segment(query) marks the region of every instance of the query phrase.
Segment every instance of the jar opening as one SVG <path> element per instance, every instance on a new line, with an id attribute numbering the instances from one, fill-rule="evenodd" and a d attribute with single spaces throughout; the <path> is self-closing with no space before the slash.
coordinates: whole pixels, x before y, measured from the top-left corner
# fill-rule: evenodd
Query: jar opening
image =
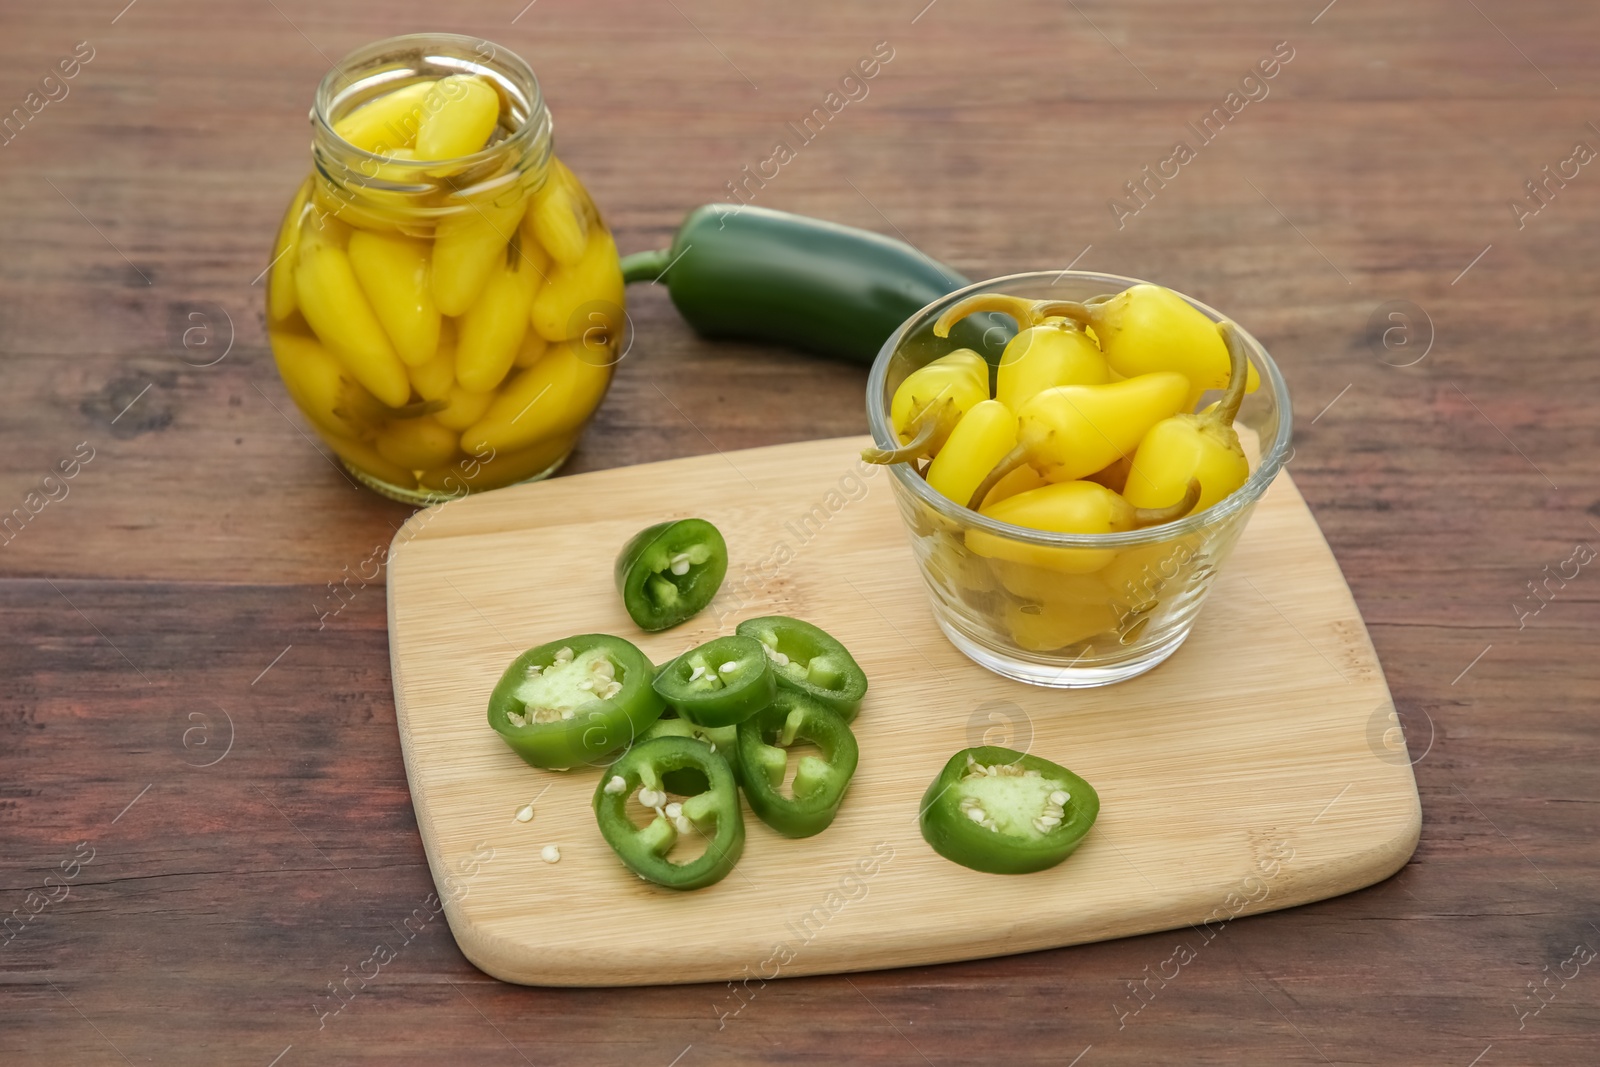
<path id="1" fill-rule="evenodd" d="M 504 187 L 542 184 L 551 153 L 551 120 L 534 73 L 518 55 L 485 39 L 453 34 L 415 34 L 377 41 L 351 52 L 324 76 L 317 90 L 311 114 L 314 132 L 313 155 L 317 170 L 338 195 L 369 202 L 376 196 L 385 197 L 384 208 L 432 216 L 466 210 L 466 201 L 495 195 Z M 360 106 L 409 85 L 453 75 L 474 75 L 487 80 L 501 100 L 500 120 L 488 144 L 476 152 L 451 159 L 417 160 L 394 155 L 385 143 L 372 144 L 372 150 L 351 143 L 337 132 L 337 125 Z M 386 122 L 385 131 L 393 131 L 395 149 L 414 136 L 429 104 L 424 98 L 397 119 Z"/>

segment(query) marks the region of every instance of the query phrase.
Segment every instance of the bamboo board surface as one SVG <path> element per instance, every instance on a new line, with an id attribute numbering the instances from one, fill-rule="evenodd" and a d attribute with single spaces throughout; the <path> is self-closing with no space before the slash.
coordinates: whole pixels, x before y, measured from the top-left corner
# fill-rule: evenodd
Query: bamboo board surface
<path id="1" fill-rule="evenodd" d="M 546 985 L 636 985 L 839 972 L 993 956 L 1193 925 L 1204 939 L 1235 917 L 1339 895 L 1388 877 L 1412 855 L 1421 825 L 1418 795 L 1404 748 L 1393 751 L 1393 704 L 1361 617 L 1316 523 L 1285 472 L 1261 501 L 1184 648 L 1150 674 L 1099 690 L 1053 691 L 1001 679 L 965 659 L 937 631 L 885 474 L 859 477 L 854 459 L 865 437 L 751 449 L 584 474 L 468 498 L 418 513 L 396 537 L 389 558 L 390 641 L 398 725 L 419 828 L 453 935 L 472 963 L 504 981 Z M 549 772 L 527 767 L 485 724 L 486 698 L 507 663 L 524 648 L 572 633 L 610 632 L 632 639 L 657 663 L 761 613 L 803 616 L 843 639 L 872 680 L 857 721 L 861 765 L 837 822 L 818 837 L 790 842 L 746 813 L 747 849 L 733 873 L 714 887 L 684 895 L 643 883 L 621 866 L 596 829 L 589 802 L 599 771 Z M 1026 747 L 1085 776 L 1101 794 L 1101 818 L 1078 852 L 1054 870 L 1017 878 L 977 874 L 941 859 L 921 839 L 916 819 L 921 793 L 953 751 L 981 742 Z M 722 595 L 704 614 L 671 632 L 644 635 L 629 621 L 612 586 L 611 559 L 629 536 L 655 520 L 696 514 L 723 530 L 732 560 Z M 558 864 L 539 859 L 544 845 L 560 847 Z M 514 819 L 531 800 L 534 819 Z"/>

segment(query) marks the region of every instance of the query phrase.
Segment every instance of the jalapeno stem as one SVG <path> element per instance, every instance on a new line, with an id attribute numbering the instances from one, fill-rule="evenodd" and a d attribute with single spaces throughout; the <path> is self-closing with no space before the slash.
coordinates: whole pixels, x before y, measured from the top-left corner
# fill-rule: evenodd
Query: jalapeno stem
<path id="1" fill-rule="evenodd" d="M 936 337 L 945 338 L 957 322 L 973 314 L 981 312 L 998 312 L 1014 319 L 1019 327 L 1026 328 L 1038 325 L 1043 322 L 1044 316 L 1038 313 L 1038 303 L 1024 298 L 995 293 L 982 293 L 963 299 L 945 310 L 934 324 L 933 331 Z"/>
<path id="2" fill-rule="evenodd" d="M 864 460 L 870 463 L 886 465 L 911 461 L 925 456 L 930 444 L 939 429 L 939 410 L 951 401 L 945 400 L 939 405 L 929 404 L 915 421 L 916 430 L 910 441 L 896 449 L 885 449 L 870 447 L 862 450 L 861 455 Z"/>
<path id="3" fill-rule="evenodd" d="M 1248 376 L 1248 358 L 1243 349 L 1237 326 L 1228 319 L 1217 324 L 1217 328 L 1227 347 L 1230 360 L 1230 380 L 1215 412 L 1215 416 L 1222 426 L 1231 426 L 1237 415 L 1246 391 Z"/>
<path id="4" fill-rule="evenodd" d="M 619 261 L 624 283 L 629 284 L 642 281 L 654 282 L 664 280 L 664 274 L 672 262 L 670 249 L 661 249 L 640 252 L 628 255 Z"/>
<path id="5" fill-rule="evenodd" d="M 971 510 L 979 511 L 984 500 L 987 496 L 1001 480 L 1024 464 L 1027 458 L 1027 451 L 1024 446 L 1019 445 L 1000 460 L 978 486 L 966 506 Z"/>
<path id="6" fill-rule="evenodd" d="M 1140 508 L 1134 510 L 1134 529 L 1141 529 L 1177 520 L 1187 515 L 1199 500 L 1202 490 L 1201 483 L 1196 479 L 1190 478 L 1184 495 L 1177 503 L 1161 508 Z"/>

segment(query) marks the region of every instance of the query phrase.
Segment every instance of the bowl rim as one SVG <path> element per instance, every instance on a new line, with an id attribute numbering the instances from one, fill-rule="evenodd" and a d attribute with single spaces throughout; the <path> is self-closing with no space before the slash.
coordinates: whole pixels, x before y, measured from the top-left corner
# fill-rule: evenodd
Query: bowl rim
<path id="1" fill-rule="evenodd" d="M 1274 440 L 1262 450 L 1259 462 L 1242 487 L 1209 508 L 1176 521 L 1129 532 L 1105 534 L 1071 534 L 1037 530 L 989 518 L 938 493 L 906 463 L 893 464 L 890 470 L 901 486 L 945 519 L 1011 540 L 1053 548 L 1118 548 L 1167 542 L 1215 525 L 1253 506 L 1285 466 L 1293 433 L 1293 417 L 1287 385 L 1275 361 L 1257 339 L 1235 321 L 1248 354 L 1270 391 L 1277 411 L 1278 427 Z M 918 327 L 961 299 L 1010 283 L 1020 284 L 1048 279 L 1051 286 L 1069 278 L 1095 284 L 1104 290 L 1119 292 L 1137 284 L 1159 284 L 1126 276 L 1070 269 L 1062 271 L 1032 271 L 996 277 L 973 283 L 935 300 L 906 319 L 883 344 L 872 365 L 865 394 L 870 431 L 876 446 L 887 449 L 900 445 L 889 420 L 884 388 L 892 358 L 912 326 Z M 1228 316 L 1185 293 L 1172 291 L 1215 322 Z"/>

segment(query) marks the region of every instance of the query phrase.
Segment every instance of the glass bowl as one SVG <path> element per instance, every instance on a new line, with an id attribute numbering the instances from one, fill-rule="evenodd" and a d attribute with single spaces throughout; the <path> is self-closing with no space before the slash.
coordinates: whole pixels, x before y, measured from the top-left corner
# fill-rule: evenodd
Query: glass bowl
<path id="1" fill-rule="evenodd" d="M 1189 635 L 1208 592 L 1259 499 L 1283 466 L 1290 448 L 1292 417 L 1287 387 L 1276 364 L 1256 339 L 1241 328 L 1238 334 L 1262 386 L 1246 396 L 1235 424 L 1252 469 L 1246 484 L 1217 504 L 1177 521 L 1140 530 L 1111 534 L 1060 534 L 1029 529 L 985 517 L 937 493 L 909 463 L 894 465 L 891 482 L 939 627 L 958 649 L 988 670 L 1028 683 L 1059 688 L 1092 687 L 1129 679 L 1150 670 L 1172 655 Z M 947 307 L 977 293 L 999 293 L 1033 299 L 1084 300 L 1139 284 L 1138 279 L 1071 270 L 1018 274 L 973 284 L 924 307 L 886 340 L 874 363 L 866 391 L 871 435 L 881 449 L 899 446 L 888 413 L 894 391 L 908 374 L 959 345 L 933 336 L 932 324 Z M 1002 540 L 1005 558 L 997 558 L 991 539 L 983 556 L 968 547 L 968 533 L 976 531 Z M 1046 567 L 1018 561 L 1029 556 L 1070 560 L 1068 567 Z M 1186 295 L 1182 298 L 1215 322 L 1225 316 Z"/>

